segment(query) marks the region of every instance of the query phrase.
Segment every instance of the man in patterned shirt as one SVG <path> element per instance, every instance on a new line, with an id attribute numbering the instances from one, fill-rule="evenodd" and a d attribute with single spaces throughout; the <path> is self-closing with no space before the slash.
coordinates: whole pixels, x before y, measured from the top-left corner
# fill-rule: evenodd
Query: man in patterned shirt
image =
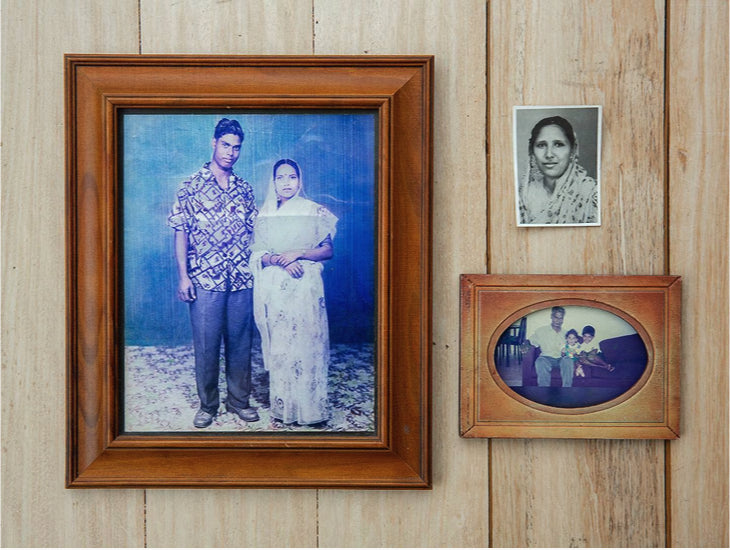
<path id="1" fill-rule="evenodd" d="M 175 254 L 179 277 L 178 298 L 189 304 L 194 346 L 196 381 L 200 407 L 193 420 L 194 427 L 204 428 L 210 425 L 218 412 L 220 402 L 218 382 L 221 339 L 224 343 L 227 391 L 226 408 L 248 423 L 259 419 L 256 409 L 250 407 L 249 399 L 251 388 L 251 344 L 253 331 L 252 308 L 253 277 L 249 268 L 250 248 L 254 223 L 257 213 L 252 187 L 231 170 L 239 157 L 244 134 L 238 121 L 222 118 L 216 126 L 212 143 L 212 159 L 181 185 L 167 223 L 175 230 Z"/>

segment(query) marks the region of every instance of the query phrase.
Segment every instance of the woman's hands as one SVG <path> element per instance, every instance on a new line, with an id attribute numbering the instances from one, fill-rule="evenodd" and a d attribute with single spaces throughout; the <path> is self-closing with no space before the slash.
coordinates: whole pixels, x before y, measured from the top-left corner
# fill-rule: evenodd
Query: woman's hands
<path id="1" fill-rule="evenodd" d="M 304 271 L 302 265 L 298 261 L 294 261 L 283 268 L 287 271 L 288 274 L 294 278 L 299 278 L 303 275 Z"/>
<path id="2" fill-rule="evenodd" d="M 325 261 L 333 257 L 333 250 L 331 238 L 329 236 L 318 246 L 312 249 L 295 249 L 280 253 L 269 254 L 268 259 L 264 255 L 263 263 L 265 267 L 276 265 L 286 270 L 293 278 L 300 278 L 304 272 L 302 265 L 297 261 L 301 259 L 317 262 Z"/>
<path id="3" fill-rule="evenodd" d="M 278 266 L 284 269 L 288 274 L 294 278 L 300 278 L 304 272 L 302 265 L 297 260 L 302 257 L 304 251 L 298 250 L 291 250 L 282 253 L 272 254 L 269 258 L 269 264 Z"/>
<path id="4" fill-rule="evenodd" d="M 303 255 L 303 250 L 291 250 L 278 254 L 272 255 L 271 262 L 273 265 L 277 265 L 281 267 L 286 268 L 290 264 L 301 258 Z"/>

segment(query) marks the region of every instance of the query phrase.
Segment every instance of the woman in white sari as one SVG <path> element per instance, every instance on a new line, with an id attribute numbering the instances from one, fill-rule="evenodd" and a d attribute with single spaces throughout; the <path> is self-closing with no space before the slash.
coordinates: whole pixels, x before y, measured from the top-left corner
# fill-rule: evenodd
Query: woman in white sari
<path id="1" fill-rule="evenodd" d="M 270 408 L 272 418 L 288 424 L 313 425 L 327 421 L 329 417 L 327 391 L 329 352 L 329 332 L 322 277 L 322 262 L 332 257 L 337 218 L 323 206 L 304 198 L 301 174 L 298 164 L 291 159 L 282 159 L 275 164 L 268 194 L 256 221 L 250 263 L 254 276 L 254 316 L 261 336 L 264 365 L 270 376 Z"/>

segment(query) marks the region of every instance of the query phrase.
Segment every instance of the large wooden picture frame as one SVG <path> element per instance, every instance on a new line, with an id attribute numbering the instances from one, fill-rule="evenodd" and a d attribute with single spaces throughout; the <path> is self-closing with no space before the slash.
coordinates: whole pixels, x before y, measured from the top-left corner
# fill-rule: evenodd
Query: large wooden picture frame
<path id="1" fill-rule="evenodd" d="M 66 78 L 67 358 L 67 487 L 221 487 L 430 488 L 431 294 L 431 218 L 433 57 L 427 56 L 134 56 L 66 55 Z M 376 113 L 375 222 L 375 292 L 375 429 L 366 433 L 299 433 L 125 432 L 123 416 L 124 274 L 120 116 L 129 110 L 163 112 L 356 112 L 361 109 Z"/>
<path id="2" fill-rule="evenodd" d="M 681 278 L 672 276 L 505 275 L 474 275 L 461 276 L 460 431 L 463 437 L 526 438 L 624 438 L 671 439 L 679 437 L 679 387 Z M 567 339 L 577 346 L 583 332 L 586 345 L 594 348 L 590 366 L 582 366 L 588 354 L 569 350 Z M 545 348 L 554 345 L 549 338 L 558 338 L 565 347 L 549 354 L 557 357 L 553 364 L 542 356 L 539 339 Z M 565 334 L 575 328 L 575 335 Z"/>

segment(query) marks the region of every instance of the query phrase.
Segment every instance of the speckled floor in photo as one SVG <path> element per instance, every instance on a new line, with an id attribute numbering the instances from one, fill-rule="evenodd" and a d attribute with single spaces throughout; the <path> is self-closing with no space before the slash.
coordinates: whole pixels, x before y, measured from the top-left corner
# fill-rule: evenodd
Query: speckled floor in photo
<path id="1" fill-rule="evenodd" d="M 219 386 L 221 390 L 221 407 L 211 426 L 200 430 L 191 425 L 199 404 L 195 384 L 193 346 L 166 347 L 162 346 L 129 346 L 125 347 L 124 432 L 194 432 L 199 433 L 212 431 L 251 432 L 347 432 L 368 433 L 375 430 L 374 356 L 372 343 L 355 345 L 332 345 L 329 373 L 329 397 L 331 416 L 326 425 L 317 427 L 286 425 L 271 419 L 268 406 L 268 373 L 264 370 L 259 347 L 254 348 L 252 362 L 252 381 L 253 387 L 250 405 L 258 409 L 260 420 L 252 423 L 245 422 L 236 415 L 225 411 L 225 382 L 222 365 Z"/>

